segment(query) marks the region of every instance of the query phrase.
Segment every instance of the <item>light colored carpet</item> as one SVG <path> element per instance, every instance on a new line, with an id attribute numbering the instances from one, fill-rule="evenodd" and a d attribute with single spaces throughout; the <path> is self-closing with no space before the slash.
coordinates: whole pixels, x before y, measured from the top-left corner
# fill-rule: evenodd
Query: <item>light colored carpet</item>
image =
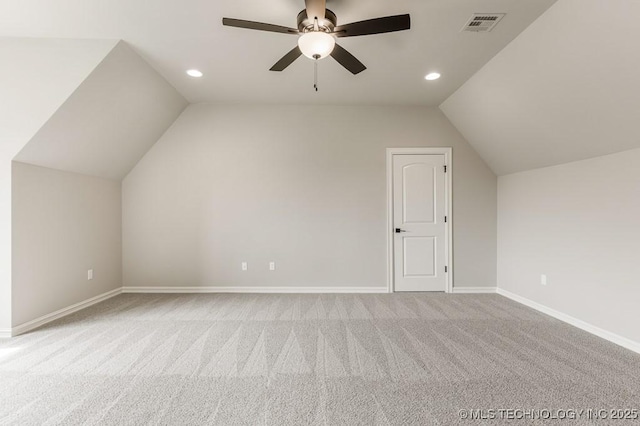
<path id="1" fill-rule="evenodd" d="M 382 425 L 479 423 L 459 420 L 459 409 L 640 409 L 640 356 L 496 295 L 395 294 L 391 295 L 246 295 L 121 295 L 15 339 L 0 340 L 0 424 L 38 425 L 43 424 L 151 424 L 290 425 L 307 424 Z"/>

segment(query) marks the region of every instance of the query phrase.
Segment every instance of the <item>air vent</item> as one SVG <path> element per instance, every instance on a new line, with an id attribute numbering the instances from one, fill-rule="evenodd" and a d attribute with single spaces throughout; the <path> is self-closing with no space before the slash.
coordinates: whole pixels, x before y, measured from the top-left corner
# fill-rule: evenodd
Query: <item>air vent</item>
<path id="1" fill-rule="evenodd" d="M 492 14 L 474 14 L 466 24 L 461 31 L 480 32 L 488 32 L 492 30 L 497 24 L 505 15 L 504 13 L 496 13 Z"/>

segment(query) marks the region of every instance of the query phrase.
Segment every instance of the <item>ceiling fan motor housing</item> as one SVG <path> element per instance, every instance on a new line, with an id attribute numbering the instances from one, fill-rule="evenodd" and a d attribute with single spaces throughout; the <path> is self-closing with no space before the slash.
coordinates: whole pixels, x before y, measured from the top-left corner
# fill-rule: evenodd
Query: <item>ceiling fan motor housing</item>
<path id="1" fill-rule="evenodd" d="M 335 14 L 330 9 L 326 9 L 324 18 L 318 18 L 318 22 L 319 30 L 325 32 L 331 33 L 337 25 L 337 18 Z M 307 10 L 302 10 L 298 15 L 297 19 L 298 29 L 302 33 L 314 31 L 315 17 L 311 18 L 307 16 Z"/>

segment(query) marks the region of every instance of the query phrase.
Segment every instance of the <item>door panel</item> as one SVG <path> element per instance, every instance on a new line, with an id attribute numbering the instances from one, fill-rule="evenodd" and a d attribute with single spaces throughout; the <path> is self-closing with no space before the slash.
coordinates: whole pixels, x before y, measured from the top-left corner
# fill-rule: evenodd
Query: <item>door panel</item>
<path id="1" fill-rule="evenodd" d="M 445 222 L 446 208 L 445 177 L 444 172 L 445 156 L 440 154 L 436 155 L 425 154 L 411 155 L 393 154 L 393 217 L 394 231 L 394 291 L 446 291 L 445 256 L 445 248 L 446 226 Z"/>
<path id="2" fill-rule="evenodd" d="M 435 249 L 436 237 L 403 237 L 404 271 L 404 276 L 408 277 L 435 276 L 435 263 L 436 251 Z"/>
<path id="3" fill-rule="evenodd" d="M 402 188 L 403 194 L 403 223 L 433 223 L 435 219 L 433 196 L 435 192 L 435 171 L 433 167 L 423 163 L 414 163 L 404 166 L 402 175 L 403 183 Z"/>

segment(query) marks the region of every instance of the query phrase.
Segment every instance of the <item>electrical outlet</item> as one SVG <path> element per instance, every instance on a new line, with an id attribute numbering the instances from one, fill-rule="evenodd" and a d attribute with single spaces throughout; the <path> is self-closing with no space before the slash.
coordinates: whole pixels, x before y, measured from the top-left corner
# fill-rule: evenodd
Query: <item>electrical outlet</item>
<path id="1" fill-rule="evenodd" d="M 93 269 L 89 269 L 87 272 L 87 280 L 93 280 L 93 273 L 94 273 Z"/>
<path id="2" fill-rule="evenodd" d="M 547 275 L 545 274 L 541 274 L 540 279 L 540 284 L 544 286 L 548 285 L 547 284 Z"/>
<path id="3" fill-rule="evenodd" d="M 247 271 L 248 269 L 248 263 L 246 262 L 242 262 L 241 265 L 242 271 Z"/>
<path id="4" fill-rule="evenodd" d="M 271 271 L 275 271 L 276 269 L 275 261 L 274 263 L 273 261 L 269 263 L 269 270 Z"/>

